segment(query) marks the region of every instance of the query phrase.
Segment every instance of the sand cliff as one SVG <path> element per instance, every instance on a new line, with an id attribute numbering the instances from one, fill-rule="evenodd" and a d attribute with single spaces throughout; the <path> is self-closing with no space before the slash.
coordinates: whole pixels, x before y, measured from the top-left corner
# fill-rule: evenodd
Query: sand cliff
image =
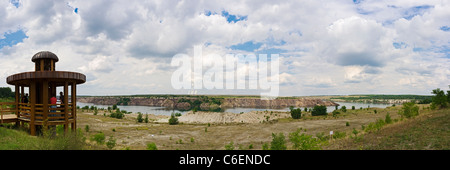
<path id="1" fill-rule="evenodd" d="M 224 108 L 239 107 L 263 107 L 267 108 L 288 107 L 292 106 L 297 107 L 312 107 L 316 105 L 334 106 L 339 105 L 331 101 L 319 99 L 306 98 L 285 99 L 263 100 L 256 98 L 226 98 L 220 99 L 221 103 L 220 107 Z M 190 105 L 186 102 L 178 102 L 180 98 L 157 98 L 135 97 L 126 97 L 130 99 L 127 105 L 150 106 L 162 107 L 173 108 L 171 107 L 180 108 L 188 108 Z M 118 97 L 78 97 L 77 100 L 78 102 L 99 104 L 102 105 L 108 105 L 119 104 L 120 98 Z M 187 100 L 193 101 L 199 98 L 192 98 Z"/>

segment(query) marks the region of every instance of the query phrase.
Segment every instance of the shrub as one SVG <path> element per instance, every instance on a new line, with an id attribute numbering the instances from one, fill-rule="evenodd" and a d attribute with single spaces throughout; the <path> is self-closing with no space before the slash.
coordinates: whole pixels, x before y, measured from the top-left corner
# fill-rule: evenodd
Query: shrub
<path id="1" fill-rule="evenodd" d="M 345 113 L 347 111 L 346 106 L 342 106 L 340 110 Z"/>
<path id="2" fill-rule="evenodd" d="M 179 123 L 178 121 L 178 117 L 177 119 L 173 113 L 172 113 L 170 118 L 169 121 L 169 125 L 175 125 Z"/>
<path id="3" fill-rule="evenodd" d="M 98 145 L 99 144 L 103 144 L 105 140 L 105 136 L 103 132 L 100 132 L 96 134 L 91 137 L 92 142 L 93 141 L 96 141 Z"/>
<path id="4" fill-rule="evenodd" d="M 116 143 L 116 139 L 113 138 L 113 136 L 110 136 L 107 142 L 106 141 L 106 145 L 109 149 L 113 149 L 115 147 Z"/>
<path id="5" fill-rule="evenodd" d="M 289 139 L 294 145 L 293 144 L 294 149 L 301 150 L 316 150 L 321 149 L 320 144 L 320 140 L 316 138 L 313 138 L 312 135 L 308 135 L 304 133 L 300 134 L 301 130 L 302 129 L 298 129 L 298 130 L 289 134 Z"/>
<path id="6" fill-rule="evenodd" d="M 346 126 L 350 126 L 349 122 L 346 122 Z"/>
<path id="7" fill-rule="evenodd" d="M 401 110 L 400 110 L 398 114 L 407 118 L 410 118 L 418 115 L 419 113 L 419 107 L 414 104 L 416 103 L 409 102 L 408 103 L 404 103 Z"/>
<path id="8" fill-rule="evenodd" d="M 269 144 L 268 143 L 264 143 L 262 146 L 262 150 L 269 150 Z"/>
<path id="9" fill-rule="evenodd" d="M 384 126 L 385 125 L 385 121 L 381 119 L 377 119 L 377 121 L 375 122 L 369 123 L 367 127 L 364 128 L 364 131 L 367 132 L 372 132 L 376 130 L 377 131 L 381 129 L 383 125 Z"/>
<path id="10" fill-rule="evenodd" d="M 333 135 L 333 139 L 345 138 L 344 137 L 346 136 L 346 132 L 335 131 Z"/>
<path id="11" fill-rule="evenodd" d="M 332 113 L 333 117 L 337 116 L 337 115 L 341 113 L 337 110 L 334 110 Z"/>
<path id="12" fill-rule="evenodd" d="M 392 123 L 392 120 L 389 113 L 387 113 L 385 119 L 385 123 L 388 124 Z"/>
<path id="13" fill-rule="evenodd" d="M 176 115 L 174 116 L 178 117 L 182 116 L 182 114 L 178 112 L 174 114 Z"/>
<path id="14" fill-rule="evenodd" d="M 324 134 L 326 133 L 323 132 L 319 132 L 321 133 L 316 133 L 316 137 L 321 141 L 325 141 L 328 140 L 328 136 Z"/>
<path id="15" fill-rule="evenodd" d="M 225 150 L 234 150 L 234 144 L 232 140 L 230 143 L 225 145 Z"/>
<path id="16" fill-rule="evenodd" d="M 301 117 L 301 109 L 300 108 L 294 109 L 293 108 L 290 110 L 291 116 L 293 119 L 300 119 Z"/>
<path id="17" fill-rule="evenodd" d="M 314 116 L 327 115 L 327 110 L 326 106 L 319 105 L 315 105 L 317 106 L 314 106 L 313 111 L 312 109 L 311 115 Z"/>
<path id="18" fill-rule="evenodd" d="M 270 148 L 270 150 L 285 150 L 287 149 L 286 144 L 285 137 L 283 133 L 280 133 L 276 134 L 272 133 L 272 140 Z"/>
<path id="19" fill-rule="evenodd" d="M 85 125 L 85 132 L 89 132 L 90 128 L 89 125 Z"/>
<path id="20" fill-rule="evenodd" d="M 158 150 L 156 145 L 153 141 L 152 143 L 148 143 L 147 146 L 147 150 Z"/>
<path id="21" fill-rule="evenodd" d="M 377 119 L 376 124 L 377 131 L 378 130 L 380 130 L 382 126 L 386 125 L 385 124 L 385 121 L 381 119 Z"/>
<path id="22" fill-rule="evenodd" d="M 355 110 L 355 106 L 352 106 L 352 110 Z"/>
<path id="23" fill-rule="evenodd" d="M 358 132 L 354 127 L 352 132 L 355 136 L 356 137 L 359 132 Z"/>
<path id="24" fill-rule="evenodd" d="M 118 109 L 117 108 L 116 112 L 110 114 L 110 117 L 114 118 L 121 119 L 124 117 L 124 113 L 123 113 Z"/>

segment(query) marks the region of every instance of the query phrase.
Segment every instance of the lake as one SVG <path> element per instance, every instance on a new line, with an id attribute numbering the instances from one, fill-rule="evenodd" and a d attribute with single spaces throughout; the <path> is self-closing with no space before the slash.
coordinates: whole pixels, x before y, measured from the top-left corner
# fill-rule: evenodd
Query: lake
<path id="1" fill-rule="evenodd" d="M 164 107 L 141 106 L 124 106 L 118 105 L 117 107 L 121 110 L 126 110 L 126 111 L 135 113 L 140 112 L 145 114 L 166 115 L 170 115 L 174 112 L 183 114 L 188 112 L 189 111 L 184 111 L 167 109 Z M 353 105 L 356 109 L 372 107 L 385 108 L 393 105 L 391 104 L 368 103 L 339 102 L 335 102 L 340 105 L 339 108 L 343 107 L 341 106 L 346 106 L 347 109 L 351 109 Z M 234 108 L 229 108 L 225 109 L 225 112 L 237 113 L 255 111 L 289 111 L 289 107 L 283 108 L 274 109 L 272 108 L 247 108 L 238 107 Z M 85 106 L 95 106 L 98 108 L 102 108 L 107 109 L 108 107 L 112 107 L 112 105 L 97 105 L 90 103 L 86 103 L 78 102 L 77 105 L 81 108 Z M 328 106 L 327 108 L 327 112 L 331 112 L 335 110 L 335 106 Z M 305 108 L 302 108 L 302 112 L 303 110 Z"/>

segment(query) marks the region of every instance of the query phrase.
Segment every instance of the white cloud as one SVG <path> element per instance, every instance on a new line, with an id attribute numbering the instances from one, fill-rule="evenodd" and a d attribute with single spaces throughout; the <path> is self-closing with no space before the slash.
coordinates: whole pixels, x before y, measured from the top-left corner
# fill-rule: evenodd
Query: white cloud
<path id="1" fill-rule="evenodd" d="M 372 20 L 367 20 L 356 16 L 338 20 L 328 27 L 328 36 L 324 40 L 323 52 L 324 57 L 327 57 L 328 61 L 342 66 L 357 65 L 363 66 L 365 65 L 377 67 L 382 67 L 388 59 L 393 57 L 387 52 L 393 49 L 391 34 L 389 30 L 385 28 L 379 23 Z"/>
<path id="2" fill-rule="evenodd" d="M 230 46 L 251 42 L 261 44 L 257 52 L 272 49 L 280 49 L 280 79 L 281 95 L 345 94 L 373 92 L 378 93 L 415 93 L 426 94 L 433 88 L 447 88 L 450 72 L 449 46 L 450 32 L 440 29 L 445 26 L 450 27 L 448 22 L 450 2 L 437 0 L 427 1 L 365 1 L 355 4 L 351 1 L 338 1 L 296 0 L 279 2 L 273 1 L 164 1 L 73 1 L 21 0 L 18 7 L 7 1 L 0 1 L 0 40 L 4 38 L 4 34 L 22 29 L 28 37 L 16 45 L 0 47 L 0 74 L 3 78 L 14 73 L 33 70 L 32 56 L 39 51 L 48 50 L 57 54 L 60 60 L 57 65 L 57 70 L 79 71 L 87 75 L 89 82 L 79 88 L 81 94 L 176 93 L 185 93 L 171 89 L 170 81 L 171 74 L 176 68 L 170 67 L 170 58 L 177 53 L 193 54 L 194 45 L 203 45 L 204 54 L 216 53 L 222 56 L 228 53 L 247 52 L 229 49 Z M 222 10 L 232 15 L 248 17 L 238 22 L 228 22 L 222 14 Z M 221 91 L 225 93 L 243 94 L 245 91 Z M 210 11 L 211 15 L 205 15 L 205 11 Z M 216 93 L 211 90 L 203 93 Z M 0 86 L 7 86 L 2 81 Z M 396 48 L 395 43 L 402 45 Z"/>

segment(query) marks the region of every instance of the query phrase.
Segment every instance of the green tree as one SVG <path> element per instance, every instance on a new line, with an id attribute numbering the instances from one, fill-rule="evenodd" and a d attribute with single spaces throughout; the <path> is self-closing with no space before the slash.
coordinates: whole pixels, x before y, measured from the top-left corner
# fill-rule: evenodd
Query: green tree
<path id="1" fill-rule="evenodd" d="M 327 110 L 326 106 L 318 105 L 314 106 L 314 107 L 311 113 L 313 117 L 314 116 L 327 115 Z"/>
<path id="2" fill-rule="evenodd" d="M 416 103 L 411 102 L 407 102 L 409 103 L 404 103 L 401 110 L 400 109 L 398 114 L 403 116 L 407 118 L 410 118 L 418 115 L 419 113 L 419 107 L 414 104 Z"/>
<path id="3" fill-rule="evenodd" d="M 112 107 L 112 110 L 116 110 L 117 109 L 117 105 L 115 103 Z"/>
<path id="4" fill-rule="evenodd" d="M 301 117 L 301 109 L 299 108 L 295 109 L 291 109 L 290 112 L 293 119 L 300 119 Z"/>
<path id="5" fill-rule="evenodd" d="M 149 122 L 148 114 L 146 114 L 145 117 L 144 122 L 147 123 Z"/>
<path id="6" fill-rule="evenodd" d="M 178 117 L 177 119 L 176 116 L 173 114 L 175 113 L 172 113 L 170 118 L 169 121 L 169 125 L 175 125 L 179 123 L 178 121 Z"/>
<path id="7" fill-rule="evenodd" d="M 14 97 L 15 95 L 14 91 L 13 93 L 10 87 L 0 87 L 0 98 L 7 98 Z"/>
<path id="8" fill-rule="evenodd" d="M 448 90 L 447 93 L 447 102 L 449 102 L 450 104 L 450 90 Z M 450 86 L 449 85 L 449 87 L 450 87 Z"/>
<path id="9" fill-rule="evenodd" d="M 143 115 L 140 111 L 139 113 L 138 111 L 137 122 L 142 123 L 144 119 L 143 120 Z"/>
<path id="10" fill-rule="evenodd" d="M 431 91 L 433 92 L 431 93 L 436 95 L 432 97 L 432 101 L 431 108 L 433 109 L 437 109 L 446 108 L 448 105 L 448 96 L 445 95 L 444 91 L 438 88 Z"/>
<path id="11" fill-rule="evenodd" d="M 123 112 L 120 111 L 120 109 L 117 109 L 116 112 L 112 113 L 111 113 L 110 117 L 114 118 L 121 119 L 125 116 Z"/>
<path id="12" fill-rule="evenodd" d="M 283 133 L 280 133 L 276 134 L 272 133 L 272 140 L 270 148 L 270 150 L 285 150 L 287 149 L 285 137 Z"/>
<path id="13" fill-rule="evenodd" d="M 346 106 L 342 106 L 340 110 L 345 113 L 347 111 Z"/>

